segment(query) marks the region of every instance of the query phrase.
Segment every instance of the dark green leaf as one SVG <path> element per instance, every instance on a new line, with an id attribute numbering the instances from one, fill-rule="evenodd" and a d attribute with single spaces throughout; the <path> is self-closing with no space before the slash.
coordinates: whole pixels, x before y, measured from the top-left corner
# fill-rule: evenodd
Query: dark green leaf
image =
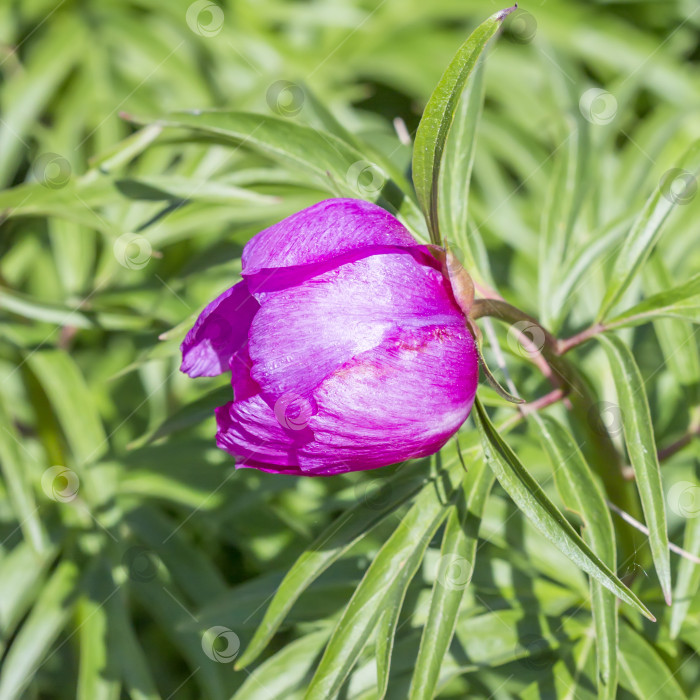
<path id="1" fill-rule="evenodd" d="M 616 554 L 613 524 L 603 494 L 578 446 L 569 432 L 552 417 L 533 414 L 532 420 L 539 430 L 541 441 L 552 463 L 556 483 L 566 507 L 579 515 L 582 519 L 584 527 L 584 538 L 594 552 L 612 571 L 616 571 Z M 591 593 L 597 651 L 598 666 L 599 698 L 615 699 L 617 690 L 618 636 L 616 598 L 597 581 L 591 579 Z"/>
<path id="2" fill-rule="evenodd" d="M 486 460 L 499 482 L 518 506 L 540 531 L 576 565 L 637 610 L 650 619 L 655 619 L 633 592 L 628 589 L 600 559 L 581 538 L 525 468 L 512 450 L 500 437 L 477 397 L 473 415 L 481 436 Z"/>

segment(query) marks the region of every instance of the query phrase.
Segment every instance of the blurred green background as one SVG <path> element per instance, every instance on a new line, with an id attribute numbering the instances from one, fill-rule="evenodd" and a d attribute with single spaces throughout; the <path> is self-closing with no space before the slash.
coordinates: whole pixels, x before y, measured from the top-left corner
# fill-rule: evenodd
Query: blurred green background
<path id="1" fill-rule="evenodd" d="M 394 468 L 327 479 L 301 479 L 234 470 L 232 460 L 214 446 L 213 407 L 230 400 L 226 377 L 191 381 L 177 372 L 179 342 L 204 304 L 239 279 L 241 246 L 257 231 L 333 193 L 376 194 L 372 170 L 361 163 L 340 182 L 285 161 L 258 133 L 236 146 L 207 133 L 152 124 L 172 110 L 216 108 L 248 111 L 332 131 L 339 121 L 368 161 L 389 163 L 399 179 L 409 177 L 410 141 L 435 82 L 464 38 L 500 5 L 469 0 L 358 0 L 195 2 L 172 0 L 0 0 L 0 424 L 0 654 L 0 698 L 300 698 L 332 626 L 373 557 L 396 523 L 391 518 L 365 537 L 304 593 L 266 653 L 271 665 L 234 672 L 230 662 L 250 639 L 283 574 L 317 534 L 352 506 L 380 510 L 395 491 Z M 617 245 L 651 191 L 700 131 L 700 5 L 694 0 L 591 2 L 533 0 L 510 18 L 486 61 L 484 114 L 479 127 L 469 221 L 478 232 L 481 273 L 506 298 L 565 336 L 590 322 L 600 302 Z M 484 522 L 480 558 L 446 666 L 440 697 L 595 697 L 595 665 L 586 643 L 590 620 L 586 579 L 526 524 L 501 491 L 494 493 Z M 684 322 L 664 320 L 628 336 L 644 373 L 658 445 L 669 445 L 698 420 L 697 336 Z M 619 697 L 700 697 L 700 605 L 685 608 L 683 632 L 642 622 L 631 614 L 621 633 L 627 653 Z M 697 198 L 691 197 L 673 215 L 671 232 L 626 297 L 629 302 L 687 279 L 700 268 Z M 566 152 L 577 153 L 577 206 L 571 250 L 546 287 L 538 287 L 538 244 Z M 403 607 L 388 697 L 405 698 L 440 542 L 433 543 Z M 665 615 L 644 542 L 620 569 L 659 617 Z M 664 465 L 664 485 L 697 484 L 697 439 Z M 344 698 L 376 698 L 371 644 L 342 694 Z M 542 379 L 511 351 L 504 334 L 502 343 L 515 384 L 530 398 L 541 393 Z M 580 357 L 602 398 L 609 395 L 612 376 L 595 350 Z M 525 433 L 514 436 L 521 458 L 547 480 L 540 445 Z M 669 501 L 670 534 L 679 544 L 696 519 Z"/>

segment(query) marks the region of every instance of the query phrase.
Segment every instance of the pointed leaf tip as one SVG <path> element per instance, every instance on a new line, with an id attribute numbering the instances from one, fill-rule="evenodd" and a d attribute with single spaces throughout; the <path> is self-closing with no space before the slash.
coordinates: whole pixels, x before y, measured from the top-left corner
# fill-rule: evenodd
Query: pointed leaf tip
<path id="1" fill-rule="evenodd" d="M 500 11 L 496 14 L 496 18 L 498 21 L 502 21 L 509 15 L 518 9 L 518 5 L 517 2 L 512 6 L 504 9 Z"/>

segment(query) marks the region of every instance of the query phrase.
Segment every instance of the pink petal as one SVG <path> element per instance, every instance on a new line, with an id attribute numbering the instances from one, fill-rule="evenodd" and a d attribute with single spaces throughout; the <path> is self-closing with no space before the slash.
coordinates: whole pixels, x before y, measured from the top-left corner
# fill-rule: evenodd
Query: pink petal
<path id="1" fill-rule="evenodd" d="M 231 372 L 231 383 L 234 395 L 234 400 L 238 402 L 260 393 L 260 388 L 251 375 L 252 363 L 248 349 L 247 342 L 238 352 L 234 354 L 230 360 L 229 364 Z"/>
<path id="2" fill-rule="evenodd" d="M 298 450 L 314 437 L 306 426 L 306 417 L 308 413 L 306 406 L 302 406 L 302 422 L 298 424 L 285 420 L 285 409 L 289 410 L 289 404 L 275 407 L 269 405 L 259 394 L 238 402 L 231 402 L 216 409 L 217 427 L 217 445 L 237 457 L 237 466 L 256 466 L 262 464 L 269 464 L 269 470 L 298 470 Z M 292 420 L 297 415 L 290 411 Z M 289 425 L 297 429 L 289 429 Z"/>
<path id="3" fill-rule="evenodd" d="M 408 251 L 372 255 L 324 272 L 296 286 L 267 294 L 251 325 L 249 350 L 253 363 L 252 376 L 264 392 L 275 398 L 289 391 L 308 397 L 312 391 L 328 374 L 357 355 L 376 347 L 402 329 L 409 331 L 422 327 L 435 325 L 464 327 L 464 320 L 441 273 L 417 261 Z"/>
<path id="4" fill-rule="evenodd" d="M 358 356 L 333 372 L 313 394 L 318 411 L 307 421 L 315 439 L 301 449 L 299 465 L 304 472 L 346 471 L 372 468 L 431 454 L 438 450 L 466 419 L 472 407 L 478 380 L 478 361 L 474 342 L 465 327 L 432 326 L 403 331 L 380 346 Z"/>
<path id="5" fill-rule="evenodd" d="M 404 331 L 337 368 L 318 388 L 309 400 L 290 391 L 272 404 L 259 395 L 217 409 L 217 444 L 238 458 L 237 466 L 246 466 L 282 473 L 303 473 L 307 475 L 325 475 L 373 468 L 430 454 L 438 450 L 466 419 L 472 406 L 478 377 L 478 367 L 474 342 L 465 328 L 432 326 Z"/>
<path id="6" fill-rule="evenodd" d="M 362 200 L 346 199 L 329 199 L 303 210 L 260 232 L 247 243 L 242 254 L 242 274 L 246 278 L 267 270 L 313 264 L 331 260 L 343 254 L 373 246 L 388 246 L 409 247 L 416 246 L 416 242 L 406 228 L 387 211 L 376 205 Z"/>
<path id="7" fill-rule="evenodd" d="M 229 369 L 230 360 L 247 342 L 248 330 L 259 305 L 255 298 L 251 296 L 245 281 L 241 281 L 211 302 L 201 313 L 194 326 L 187 334 L 181 346 L 182 357 L 181 370 L 191 377 L 206 376 L 215 376 Z"/>

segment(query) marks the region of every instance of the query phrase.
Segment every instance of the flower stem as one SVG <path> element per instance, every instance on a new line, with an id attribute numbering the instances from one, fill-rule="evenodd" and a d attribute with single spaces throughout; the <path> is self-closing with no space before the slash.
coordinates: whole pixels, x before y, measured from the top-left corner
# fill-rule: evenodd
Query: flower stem
<path id="1" fill-rule="evenodd" d="M 599 322 L 586 329 L 568 338 L 564 339 L 558 341 L 558 352 L 561 356 L 573 348 L 585 342 L 596 335 L 605 331 L 607 327 Z"/>

